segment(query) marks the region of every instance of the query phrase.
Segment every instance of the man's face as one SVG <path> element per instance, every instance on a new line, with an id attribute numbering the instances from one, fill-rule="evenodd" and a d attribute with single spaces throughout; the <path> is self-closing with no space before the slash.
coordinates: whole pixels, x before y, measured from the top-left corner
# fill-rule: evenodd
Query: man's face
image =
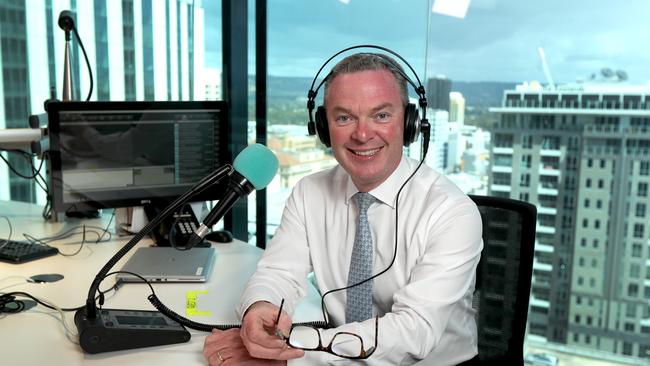
<path id="1" fill-rule="evenodd" d="M 404 108 L 400 93 L 400 89 L 394 76 L 388 70 L 368 70 L 352 73 L 340 74 L 330 83 L 325 99 L 325 104 L 332 149 L 336 159 L 350 175 L 357 188 L 365 193 L 375 188 L 388 178 L 397 167 L 401 159 L 403 143 Z"/>

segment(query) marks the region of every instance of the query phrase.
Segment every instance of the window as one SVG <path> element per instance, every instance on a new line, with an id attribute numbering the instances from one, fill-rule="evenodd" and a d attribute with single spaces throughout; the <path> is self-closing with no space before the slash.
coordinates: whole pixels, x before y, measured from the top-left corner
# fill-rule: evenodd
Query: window
<path id="1" fill-rule="evenodd" d="M 636 317 L 636 305 L 633 303 L 628 303 L 626 307 L 626 316 L 629 317 Z"/>
<path id="2" fill-rule="evenodd" d="M 638 294 L 638 289 L 639 289 L 637 284 L 629 284 L 628 286 L 627 295 L 630 297 L 636 297 Z"/>
<path id="3" fill-rule="evenodd" d="M 631 343 L 627 342 L 623 342 L 623 348 L 622 353 L 625 355 L 632 355 L 632 350 L 633 346 Z"/>
<path id="4" fill-rule="evenodd" d="M 534 2 L 507 0 L 486 3 L 471 1 L 465 18 L 450 17 L 430 10 L 439 0 L 315 1 L 266 1 L 268 22 L 263 39 L 267 41 L 266 127 L 249 122 L 249 135 L 240 141 L 253 142 L 257 127 L 265 127 L 267 144 L 282 157 L 278 177 L 267 189 L 267 233 L 272 238 L 280 220 L 287 196 L 301 177 L 336 165 L 332 153 L 312 137 L 305 137 L 307 113 L 304 100 L 308 85 L 323 62 L 335 52 L 352 44 L 369 43 L 389 47 L 404 56 L 422 79 L 430 108 L 447 110 L 449 120 L 462 118 L 466 131 L 456 137 L 432 138 L 427 164 L 448 175 L 454 169 L 469 174 L 467 189 L 476 190 L 487 175 L 491 184 L 516 185 L 524 181 L 536 186 L 539 181 L 537 171 L 523 181 L 517 167 L 517 144 L 532 158 L 523 160 L 521 166 L 535 169 L 542 154 L 559 159 L 560 165 L 548 160 L 560 176 L 556 193 L 540 190 L 554 197 L 541 206 L 562 216 L 562 227 L 554 226 L 557 238 L 555 257 L 560 261 L 575 240 L 585 251 L 591 240 L 595 248 L 599 245 L 590 230 L 575 230 L 583 216 L 564 219 L 580 207 L 586 183 L 583 170 L 568 171 L 577 157 L 582 170 L 588 164 L 594 189 L 599 177 L 614 176 L 613 189 L 624 179 L 595 168 L 610 169 L 615 161 L 636 161 L 630 175 L 650 176 L 648 147 L 639 142 L 630 143 L 627 158 L 619 160 L 632 136 L 621 137 L 624 123 L 646 130 L 650 125 L 646 117 L 619 117 L 615 102 L 647 110 L 650 103 L 649 93 L 601 96 L 588 100 L 586 92 L 561 88 L 578 77 L 589 77 L 593 72 L 600 82 L 602 65 L 629 71 L 631 86 L 648 80 L 647 47 L 636 47 L 640 38 L 650 33 L 650 5 L 646 0 L 589 2 L 589 12 L 585 12 L 583 3 L 554 0 Z M 23 126 L 28 113 L 42 113 L 42 100 L 48 99 L 49 84 L 60 97 L 61 61 L 44 62 L 41 54 L 59 54 L 60 29 L 56 28 L 56 13 L 48 18 L 52 26 L 33 28 L 34 19 L 45 18 L 45 4 L 58 9 L 61 2 L 94 25 L 82 32 L 86 45 L 94 63 L 95 85 L 108 84 L 108 97 L 129 100 L 203 99 L 202 82 L 211 82 L 213 93 L 223 96 L 232 91 L 220 90 L 222 54 L 221 24 L 227 24 L 220 0 L 118 1 L 100 15 L 84 14 L 84 9 L 94 10 L 82 1 L 0 1 L 0 15 L 2 24 L 0 66 L 5 85 L 0 85 L 0 128 Z M 0 199 L 35 200 L 43 205 L 45 196 L 32 182 L 14 177 L 0 160 Z M 529 328 L 541 331 L 553 346 L 568 339 L 584 340 L 585 331 L 567 333 L 568 325 L 530 318 Z M 534 43 L 542 43 L 558 89 L 554 93 L 544 89 L 545 81 L 522 90 L 526 80 L 540 79 Z M 514 147 L 512 176 L 496 178 L 486 160 L 495 147 L 505 154 Z M 257 32 L 255 1 L 245 1 L 248 5 L 247 59 L 242 61 L 252 66 L 260 59 L 255 53 Z M 623 227 L 623 222 L 644 222 L 645 216 L 636 216 L 637 208 L 632 205 L 628 214 L 609 213 L 603 226 Z M 73 79 L 83 87 L 85 65 L 80 51 L 73 40 Z M 40 67 L 46 70 L 41 89 L 27 83 L 38 79 L 27 71 Z M 447 131 L 447 124 L 434 113 L 428 115 L 434 131 Z M 429 80 L 444 73 L 450 89 L 430 87 Z M 107 67 L 101 53 L 114 55 L 125 68 Z M 462 93 L 464 108 L 451 107 L 450 92 Z M 263 88 L 252 81 L 239 89 L 253 96 Z M 647 197 L 647 191 L 637 190 L 638 177 L 632 176 L 631 196 Z M 163 13 L 159 23 L 171 26 L 153 30 L 154 23 L 142 19 Z M 255 121 L 256 103 L 250 102 L 243 121 Z M 503 107 L 507 101 L 514 107 L 501 117 L 489 109 Z M 460 148 L 442 164 L 446 144 Z M 528 189 L 513 187 L 512 197 L 526 198 Z M 184 27 L 180 14 L 188 14 L 187 20 L 202 16 L 190 27 Z M 622 269 L 610 279 L 626 288 Z M 597 106 L 608 107 L 608 116 L 596 120 Z M 542 205 L 539 193 L 532 189 L 529 198 L 533 203 Z M 372 22 L 354 21 L 367 18 L 369 2 L 373 5 Z M 418 155 L 419 142 L 404 150 L 413 156 Z M 563 303 L 552 307 L 569 315 L 571 308 Z M 249 214 L 256 209 L 254 194 L 248 197 Z M 625 239 L 612 236 L 610 246 L 622 246 Z M 640 344 L 630 344 L 630 354 L 644 351 Z M 122 52 L 112 53 L 116 33 Z M 590 349 L 601 350 L 593 333 Z M 605 204 L 591 195 L 595 207 L 602 209 Z M 106 38 L 105 26 L 119 26 Z M 509 197 L 511 192 L 490 192 L 493 196 Z M 503 89 L 513 90 L 513 98 L 506 100 Z M 616 49 L 616 66 L 611 61 L 611 50 Z M 620 354 L 624 346 L 619 342 L 616 351 L 602 349 Z M 408 27 L 375 26 L 407 23 Z M 589 138 L 582 130 L 594 125 Z M 315 104 L 322 105 L 323 88 Z M 250 221 L 249 232 L 254 233 L 255 223 Z M 559 344 L 571 353 L 572 345 Z M 571 197 L 562 197 L 566 186 Z M 643 240 L 642 254 L 649 250 Z M 490 128 L 501 124 L 508 129 Z M 256 69 L 250 67 L 251 81 Z M 532 294 L 541 290 L 533 285 Z M 578 114 L 568 111 L 583 108 Z M 563 290 L 570 297 L 571 288 Z"/>
<path id="5" fill-rule="evenodd" d="M 637 191 L 637 195 L 640 197 L 647 197 L 648 193 L 648 184 L 644 182 L 639 182 L 638 185 Z"/>
<path id="6" fill-rule="evenodd" d="M 634 243 L 632 246 L 632 257 L 638 258 L 641 257 L 642 253 L 642 245 L 638 243 Z"/>
<path id="7" fill-rule="evenodd" d="M 635 223 L 634 226 L 634 234 L 633 232 L 634 238 L 643 238 L 644 234 L 644 225 L 639 223 Z"/>
<path id="8" fill-rule="evenodd" d="M 635 216 L 638 217 L 645 217 L 646 208 L 646 204 L 644 203 L 637 203 L 636 205 Z"/>

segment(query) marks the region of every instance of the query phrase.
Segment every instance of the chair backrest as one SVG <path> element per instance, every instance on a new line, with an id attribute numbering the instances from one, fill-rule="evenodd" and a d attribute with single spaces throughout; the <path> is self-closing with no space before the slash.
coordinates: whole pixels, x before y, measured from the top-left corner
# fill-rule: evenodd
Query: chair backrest
<path id="1" fill-rule="evenodd" d="M 523 365 L 523 349 L 532 276 L 537 211 L 535 206 L 526 202 L 505 198 L 469 195 L 477 205 L 482 217 L 484 246 L 477 270 L 477 279 L 473 305 L 477 312 L 478 342 L 478 354 L 482 365 Z"/>

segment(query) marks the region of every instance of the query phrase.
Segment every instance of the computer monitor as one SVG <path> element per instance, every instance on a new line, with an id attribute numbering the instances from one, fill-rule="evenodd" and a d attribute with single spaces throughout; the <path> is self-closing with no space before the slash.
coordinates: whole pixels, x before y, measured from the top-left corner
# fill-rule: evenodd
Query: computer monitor
<path id="1" fill-rule="evenodd" d="M 56 102 L 48 104 L 48 121 L 50 141 L 50 179 L 53 211 L 66 213 L 105 208 L 165 204 L 170 202 L 218 167 L 232 161 L 228 146 L 228 126 L 227 105 L 224 101 L 160 102 Z M 204 191 L 191 199 L 195 201 L 218 200 L 226 189 L 227 179 L 223 179 L 219 186 Z"/>

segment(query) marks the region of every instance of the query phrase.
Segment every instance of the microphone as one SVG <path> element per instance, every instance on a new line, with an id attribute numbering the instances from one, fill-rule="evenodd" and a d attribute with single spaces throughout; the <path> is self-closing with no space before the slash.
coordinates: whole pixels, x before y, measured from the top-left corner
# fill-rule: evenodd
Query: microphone
<path id="1" fill-rule="evenodd" d="M 58 24 L 61 29 L 67 32 L 71 31 L 75 26 L 74 18 L 72 12 L 68 10 L 63 10 L 60 14 L 58 20 Z"/>
<path id="2" fill-rule="evenodd" d="M 229 184 L 226 192 L 216 205 L 205 218 L 198 228 L 192 233 L 185 246 L 185 249 L 189 249 L 202 242 L 212 226 L 220 220 L 232 207 L 238 199 L 249 194 L 254 190 L 264 189 L 270 182 L 276 174 L 278 167 L 278 159 L 268 148 L 260 144 L 253 144 L 244 149 L 235 159 L 233 163 L 234 170 L 231 174 Z"/>

